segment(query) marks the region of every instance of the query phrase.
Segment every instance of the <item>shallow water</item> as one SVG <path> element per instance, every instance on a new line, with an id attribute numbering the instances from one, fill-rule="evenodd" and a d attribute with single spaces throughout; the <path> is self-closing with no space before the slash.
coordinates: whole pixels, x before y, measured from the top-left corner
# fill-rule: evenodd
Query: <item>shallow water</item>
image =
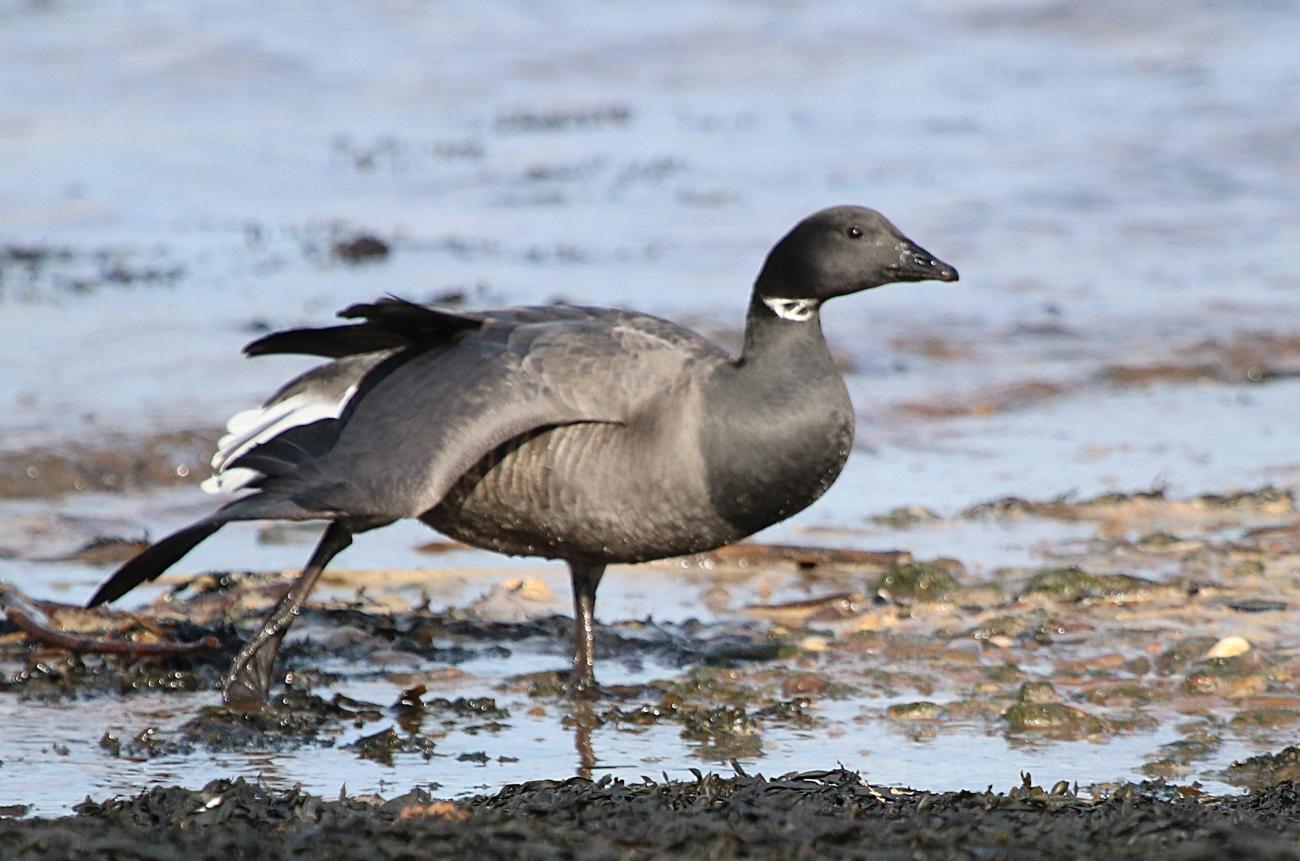
<path id="1" fill-rule="evenodd" d="M 25 703 L 0 703 L 6 729 L 4 794 L 7 803 L 30 804 L 30 814 L 60 814 L 85 797 L 104 798 L 152 784 L 199 786 L 218 777 L 258 778 L 282 787 L 298 785 L 321 795 L 379 793 L 387 795 L 432 783 L 439 796 L 453 797 L 493 790 L 503 784 L 574 773 L 581 755 L 574 732 L 560 729 L 555 712 L 535 717 L 520 711 L 505 730 L 486 736 L 449 736 L 428 761 L 418 754 L 396 754 L 394 766 L 364 760 L 342 746 L 374 730 L 374 726 L 346 733 L 335 746 L 296 752 L 234 752 L 161 755 L 144 761 L 110 758 L 98 742 L 105 731 L 126 738 L 148 725 L 167 731 L 185 718 L 165 696 L 148 702 L 98 703 L 92 714 L 77 704 L 33 708 Z M 914 737 L 879 719 L 848 724 L 853 728 L 824 738 L 823 730 L 770 729 L 763 732 L 761 757 L 742 757 L 738 761 L 748 772 L 775 775 L 802 769 L 814 762 L 839 763 L 862 773 L 872 784 L 924 787 L 931 791 L 1001 789 L 1019 784 L 1022 770 L 1049 784 L 1063 778 L 1084 786 L 1097 780 L 1141 777 L 1118 764 L 1140 762 L 1143 755 L 1180 737 L 1170 728 L 1128 735 L 1101 743 L 1050 741 L 1011 743 L 1000 737 L 986 736 L 975 727 L 954 727 L 932 736 Z M 597 763 L 586 773 L 598 776 L 609 773 L 635 783 L 644 775 L 690 779 L 690 767 L 729 773 L 731 765 L 700 754 L 698 747 L 682 741 L 677 726 L 651 726 L 635 733 L 596 728 L 588 741 Z M 1200 766 L 1208 772 L 1249 754 L 1251 745 L 1234 740 Z M 840 703 L 823 717 L 832 721 L 851 720 L 854 706 Z M 1236 791 L 1219 780 L 1206 780 L 1202 786 L 1211 793 Z M 218 696 L 187 698 L 186 707 L 214 704 Z M 392 692 L 359 686 L 346 690 L 353 696 Z M 456 759 L 486 752 L 485 762 Z"/>
<path id="2" fill-rule="evenodd" d="M 1300 227 L 1300 4 L 1285 1 L 1188 5 L 1065 2 L 816 4 L 698 2 L 650 20 L 633 4 L 511 3 L 452 10 L 419 4 L 83 3 L 0 2 L 0 343 L 0 452 L 132 445 L 158 431 L 216 429 L 225 416 L 260 399 L 302 364 L 290 359 L 239 360 L 238 348 L 264 327 L 324 322 L 335 309 L 391 291 L 420 301 L 456 289 L 473 305 L 566 300 L 632 307 L 691 322 L 734 340 L 751 280 L 771 242 L 807 211 L 842 201 L 872 204 L 963 273 L 960 285 L 896 285 L 828 307 L 826 332 L 851 365 L 849 384 L 860 416 L 858 447 L 843 477 L 817 506 L 761 536 L 762 540 L 910 550 L 916 557 L 955 556 L 973 573 L 1040 562 L 1093 530 L 1053 521 L 935 523 L 901 531 L 868 518 L 907 505 L 947 514 L 1008 494 L 1037 499 L 1164 486 L 1177 495 L 1300 482 L 1294 431 L 1300 397 L 1300 347 L 1266 341 L 1300 336 L 1294 237 Z M 337 751 L 120 762 L 97 749 L 102 724 L 178 721 L 164 703 L 90 701 L 54 707 L 1 699 L 0 803 L 21 799 L 42 812 L 158 779 L 196 785 L 216 774 L 258 774 L 326 792 L 438 781 L 448 793 L 573 770 L 578 757 L 558 718 L 515 710 L 508 733 L 447 743 L 519 758 L 517 763 L 402 760 L 392 769 Z M 970 729 L 915 740 L 868 720 L 840 743 L 769 728 L 753 770 L 825 766 L 830 754 L 880 780 L 938 788 L 1014 784 L 1021 768 L 1087 783 L 1127 777 L 1170 730 L 1024 748 Z M 82 601 L 107 568 L 26 559 L 70 550 L 98 535 L 160 535 L 211 505 L 194 486 L 0 502 L 0 577 L 41 598 Z M 428 533 L 409 525 L 362 537 L 338 563 L 346 569 L 443 567 L 436 597 L 458 607 L 521 572 L 545 580 L 562 612 L 567 589 L 557 566 L 478 553 L 415 554 Z M 601 618 L 714 619 L 698 572 L 615 573 L 601 591 Z M 596 730 L 591 743 L 602 767 L 679 773 L 702 760 L 671 728 L 636 735 Z M 291 568 L 308 554 L 307 540 L 260 544 L 251 529 L 229 529 L 192 554 L 186 571 Z M 476 667 L 463 695 L 487 693 L 499 677 L 562 665 L 564 656 L 518 650 L 498 667 Z M 352 266 L 330 256 L 331 242 L 365 230 L 393 244 L 388 259 Z M 1108 367 L 1212 368 L 1201 375 L 1120 386 Z M 1207 777 L 1250 745 L 1230 739 L 1195 775 Z M 763 583 L 763 601 L 807 597 L 797 582 Z"/>

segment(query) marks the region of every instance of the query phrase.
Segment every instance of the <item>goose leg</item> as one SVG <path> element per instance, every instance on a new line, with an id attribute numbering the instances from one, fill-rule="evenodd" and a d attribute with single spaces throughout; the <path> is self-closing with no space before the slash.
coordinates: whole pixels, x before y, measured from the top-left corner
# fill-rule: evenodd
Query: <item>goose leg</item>
<path id="1" fill-rule="evenodd" d="M 327 528 L 306 566 L 289 591 L 237 655 L 227 675 L 223 696 L 225 703 L 260 704 L 266 699 L 270 686 L 272 670 L 282 639 L 329 561 L 352 543 L 352 532 L 339 521 L 333 521 Z"/>
<path id="2" fill-rule="evenodd" d="M 594 674 L 594 609 L 596 592 L 605 569 L 604 564 L 587 564 L 569 561 L 575 609 L 575 647 L 572 671 L 568 685 L 570 695 L 577 697 L 592 696 L 596 689 Z"/>

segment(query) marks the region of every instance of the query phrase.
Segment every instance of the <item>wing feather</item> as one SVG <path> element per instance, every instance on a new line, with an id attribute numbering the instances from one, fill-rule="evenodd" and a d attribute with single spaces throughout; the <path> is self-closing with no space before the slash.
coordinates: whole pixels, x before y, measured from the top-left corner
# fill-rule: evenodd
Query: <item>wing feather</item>
<path id="1" fill-rule="evenodd" d="M 584 308 L 526 308 L 480 314 L 473 330 L 460 328 L 449 343 L 446 333 L 419 340 L 415 312 L 383 303 L 378 311 L 363 305 L 355 314 L 394 330 L 411 332 L 411 345 L 370 363 L 350 386 L 338 413 L 267 434 L 306 408 L 296 405 L 287 415 L 248 421 L 247 428 L 258 428 L 257 443 L 228 451 L 221 468 L 253 467 L 263 474 L 255 483 L 263 494 L 284 499 L 300 510 L 386 518 L 415 517 L 435 507 L 465 472 L 501 445 L 542 428 L 586 422 L 626 424 L 641 410 L 663 408 L 688 377 L 684 367 L 700 361 L 725 362 L 725 354 L 697 335 L 668 322 L 626 312 Z"/>

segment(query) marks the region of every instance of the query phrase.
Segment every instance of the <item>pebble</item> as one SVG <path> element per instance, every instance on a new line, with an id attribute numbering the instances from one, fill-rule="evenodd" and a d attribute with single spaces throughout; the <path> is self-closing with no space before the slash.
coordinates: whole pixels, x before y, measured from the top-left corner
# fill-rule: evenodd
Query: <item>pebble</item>
<path id="1" fill-rule="evenodd" d="M 829 647 L 829 641 L 827 637 L 816 635 L 804 637 L 800 642 L 799 645 L 802 650 L 810 652 L 823 652 Z"/>
<path id="2" fill-rule="evenodd" d="M 1250 651 L 1253 646 L 1243 637 L 1234 635 L 1222 638 L 1211 647 L 1206 654 L 1205 658 L 1229 658 L 1238 656 Z"/>

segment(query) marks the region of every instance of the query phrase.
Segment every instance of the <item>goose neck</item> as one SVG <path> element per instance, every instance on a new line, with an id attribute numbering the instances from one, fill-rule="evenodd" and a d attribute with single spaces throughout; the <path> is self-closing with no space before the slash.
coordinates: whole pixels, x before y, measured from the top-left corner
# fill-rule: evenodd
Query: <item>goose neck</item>
<path id="1" fill-rule="evenodd" d="M 770 358 L 786 363 L 803 364 L 811 360 L 817 364 L 829 363 L 830 355 L 822 330 L 818 304 L 807 300 L 772 299 L 761 297 L 756 293 L 751 301 L 747 319 L 743 349 L 739 361 L 740 366 L 766 363 Z"/>

